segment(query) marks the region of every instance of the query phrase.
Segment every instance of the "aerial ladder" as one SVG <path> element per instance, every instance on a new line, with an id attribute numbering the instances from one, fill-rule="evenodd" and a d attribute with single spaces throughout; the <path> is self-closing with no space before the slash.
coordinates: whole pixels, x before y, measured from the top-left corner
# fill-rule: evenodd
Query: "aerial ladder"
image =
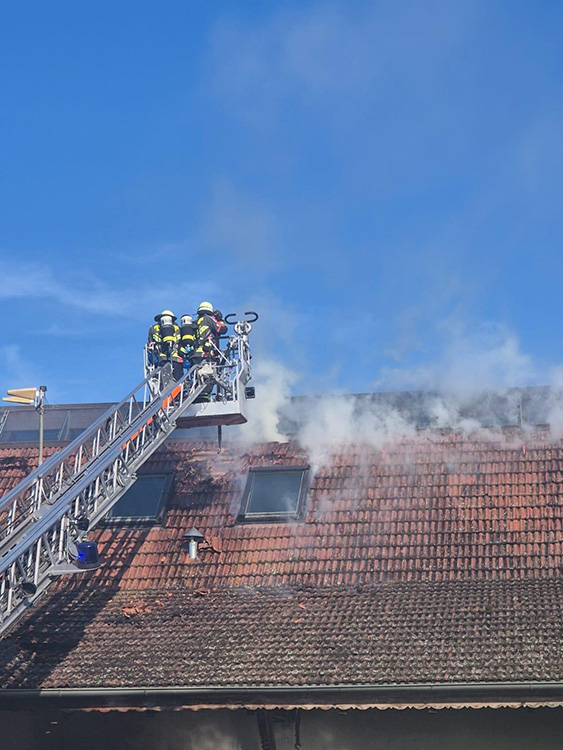
<path id="1" fill-rule="evenodd" d="M 9 628 L 59 575 L 83 572 L 99 566 L 94 542 L 88 540 L 88 532 L 105 516 L 136 480 L 138 470 L 179 425 L 189 427 L 230 424 L 246 423 L 246 400 L 253 395 L 253 389 L 246 386 L 251 376 L 248 335 L 257 314 L 247 313 L 247 319 L 236 322 L 226 348 L 205 370 L 199 365 L 191 367 L 176 382 L 169 362 L 161 367 L 152 367 L 145 351 L 145 379 L 119 403 L 109 409 L 93 424 L 65 448 L 53 454 L 0 500 L 0 635 Z"/>

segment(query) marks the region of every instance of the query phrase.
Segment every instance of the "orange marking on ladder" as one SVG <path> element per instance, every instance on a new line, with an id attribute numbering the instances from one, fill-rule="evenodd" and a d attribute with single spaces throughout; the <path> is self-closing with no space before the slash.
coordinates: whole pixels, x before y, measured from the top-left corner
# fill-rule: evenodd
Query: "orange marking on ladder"
<path id="1" fill-rule="evenodd" d="M 143 428 L 147 426 L 153 421 L 153 417 L 152 417 L 147 420 L 147 421 L 141 430 L 138 431 L 132 435 L 129 441 L 130 442 L 134 441 L 140 434 Z M 127 443 L 125 443 L 122 447 L 123 451 L 127 446 Z"/>
<path id="2" fill-rule="evenodd" d="M 162 407 L 164 409 L 169 405 L 170 405 L 175 397 L 181 392 L 182 386 L 180 385 L 175 387 L 171 393 L 167 398 L 163 400 Z"/>
<path id="3" fill-rule="evenodd" d="M 178 396 L 182 389 L 182 385 L 177 385 L 173 390 L 170 395 L 163 400 L 161 408 L 164 409 L 174 401 L 172 400 Z M 140 434 L 141 430 L 140 430 L 133 434 L 129 441 L 130 442 L 134 441 Z M 145 424 L 142 429 L 152 423 L 154 417 L 150 417 Z M 122 449 L 125 450 L 128 444 L 126 443 L 122 445 Z"/>

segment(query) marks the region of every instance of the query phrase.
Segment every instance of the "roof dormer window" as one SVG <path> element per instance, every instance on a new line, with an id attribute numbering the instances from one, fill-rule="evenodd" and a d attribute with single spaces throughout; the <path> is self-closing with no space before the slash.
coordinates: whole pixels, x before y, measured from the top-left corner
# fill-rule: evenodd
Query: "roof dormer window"
<path id="1" fill-rule="evenodd" d="M 250 469 L 242 500 L 241 509 L 238 519 L 240 522 L 269 521 L 280 521 L 302 518 L 308 486 L 309 466 L 301 467 L 274 467 L 254 468 Z"/>
<path id="2" fill-rule="evenodd" d="M 143 523 L 156 523 L 161 519 L 172 475 L 168 473 L 147 473 L 139 475 L 137 479 L 112 508 L 105 518 L 106 521 L 118 523 L 124 522 Z"/>

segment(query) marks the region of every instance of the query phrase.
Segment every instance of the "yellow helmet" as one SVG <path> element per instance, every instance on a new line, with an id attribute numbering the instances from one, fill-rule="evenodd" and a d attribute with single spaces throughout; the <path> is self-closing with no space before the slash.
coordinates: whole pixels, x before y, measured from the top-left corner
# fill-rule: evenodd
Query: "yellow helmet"
<path id="1" fill-rule="evenodd" d="M 212 304 L 207 301 L 203 301 L 205 302 L 201 302 L 198 308 L 197 312 L 200 313 L 213 313 L 214 309 Z"/>

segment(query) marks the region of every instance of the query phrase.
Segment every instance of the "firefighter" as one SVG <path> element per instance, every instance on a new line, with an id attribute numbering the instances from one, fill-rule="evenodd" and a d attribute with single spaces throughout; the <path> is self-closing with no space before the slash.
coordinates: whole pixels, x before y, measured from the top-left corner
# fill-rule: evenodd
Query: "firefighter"
<path id="1" fill-rule="evenodd" d="M 179 327 L 176 323 L 177 318 L 171 310 L 164 310 L 160 317 L 160 333 L 162 341 L 162 350 L 166 357 L 166 361 L 171 361 L 174 379 L 179 380 L 183 373 L 183 358 L 180 354 L 179 350 L 180 336 L 180 331 Z"/>
<path id="2" fill-rule="evenodd" d="M 160 334 L 162 343 L 162 348 L 166 355 L 169 360 L 175 346 L 179 340 L 179 327 L 176 323 L 177 318 L 171 310 L 164 310 L 159 317 Z"/>
<path id="3" fill-rule="evenodd" d="M 208 302 L 201 302 L 198 308 L 196 326 L 196 344 L 195 355 L 200 361 L 204 359 L 215 360 L 220 352 L 219 345 L 219 338 L 226 332 L 227 328 L 220 311 L 214 311 L 212 304 Z"/>
<path id="4" fill-rule="evenodd" d="M 192 363 L 201 365 L 198 374 L 199 379 L 208 377 L 214 372 L 213 363 L 220 353 L 219 344 L 219 337 L 228 330 L 219 310 L 215 312 L 213 306 L 210 302 L 205 301 L 200 303 L 197 312 L 197 320 L 195 325 L 196 333 L 196 344 L 194 353 L 192 357 Z M 201 400 L 210 400 L 211 384 L 201 397 Z"/>
<path id="5" fill-rule="evenodd" d="M 185 314 L 180 319 L 178 350 L 179 356 L 182 362 L 182 370 L 190 368 L 193 364 L 192 360 L 195 351 L 196 329 L 192 316 Z"/>
<path id="6" fill-rule="evenodd" d="M 166 357 L 162 349 L 162 341 L 159 324 L 161 315 L 160 314 L 154 317 L 155 323 L 151 325 L 148 331 L 148 358 L 149 364 L 156 366 L 160 366 L 166 362 Z"/>
<path id="7" fill-rule="evenodd" d="M 196 328 L 192 316 L 186 314 L 181 317 L 179 350 L 185 361 L 189 361 L 195 350 L 196 332 Z"/>
<path id="8" fill-rule="evenodd" d="M 179 328 L 176 322 L 176 317 L 172 311 L 165 310 L 155 317 L 156 325 L 151 326 L 149 330 L 149 337 L 152 337 L 158 356 L 158 364 L 162 365 L 169 361 L 174 365 L 174 361 L 178 359 L 178 346 L 180 337 Z"/>

